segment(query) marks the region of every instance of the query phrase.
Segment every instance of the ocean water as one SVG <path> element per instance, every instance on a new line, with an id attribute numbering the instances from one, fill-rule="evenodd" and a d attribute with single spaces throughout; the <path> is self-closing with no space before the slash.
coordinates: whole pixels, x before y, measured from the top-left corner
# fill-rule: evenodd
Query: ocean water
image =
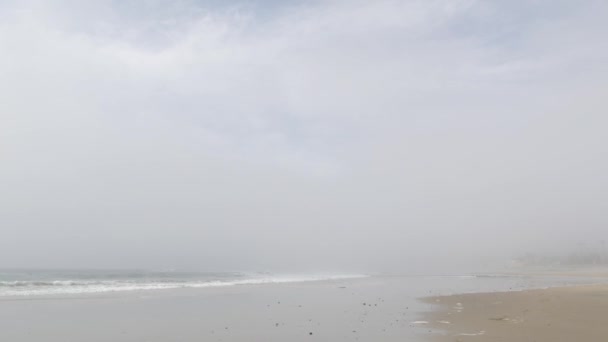
<path id="1" fill-rule="evenodd" d="M 193 272 L 126 270 L 0 270 L 0 297 L 23 297 L 53 295 L 91 294 L 113 292 L 161 290 L 187 288 L 203 288 L 237 286 L 307 282 L 334 280 L 343 280 L 372 277 L 365 274 L 276 274 L 265 272 Z M 575 283 L 586 283 L 591 281 L 583 278 L 534 277 L 494 274 L 482 274 L 478 275 L 459 275 L 405 276 L 411 281 L 411 285 L 419 283 L 436 294 L 448 294 L 452 292 L 474 292 L 524 289 L 564 285 Z M 448 288 L 441 288 L 445 284 Z"/>
<path id="2" fill-rule="evenodd" d="M 157 290 L 187 288 L 198 288 L 249 285 L 286 283 L 360 278 L 366 276 L 361 274 L 274 274 L 262 272 L 187 272 L 165 271 L 121 270 L 0 270 L 0 297 L 84 294 L 111 292 Z"/>

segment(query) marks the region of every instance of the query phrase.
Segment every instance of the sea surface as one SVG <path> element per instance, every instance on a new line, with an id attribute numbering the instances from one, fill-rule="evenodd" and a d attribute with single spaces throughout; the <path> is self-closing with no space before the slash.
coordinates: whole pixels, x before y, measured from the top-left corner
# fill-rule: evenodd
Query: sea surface
<path id="1" fill-rule="evenodd" d="M 82 294 L 129 291 L 138 291 L 189 288 L 221 287 L 226 286 L 271 284 L 346 279 L 366 277 L 362 274 L 274 274 L 266 272 L 190 272 L 168 271 L 126 270 L 0 270 L 0 297 Z"/>
<path id="2" fill-rule="evenodd" d="M 593 279 L 565 277 L 532 276 L 507 274 L 406 275 L 376 275 L 344 273 L 297 273 L 287 274 L 264 272 L 198 272 L 130 270 L 0 270 L 0 297 L 22 296 L 20 297 L 55 295 L 89 294 L 115 292 L 161 290 L 188 288 L 202 288 L 308 282 L 352 279 L 374 277 L 403 277 L 410 279 L 411 291 L 420 286 L 435 294 L 444 294 L 470 292 L 517 290 L 593 282 Z"/>

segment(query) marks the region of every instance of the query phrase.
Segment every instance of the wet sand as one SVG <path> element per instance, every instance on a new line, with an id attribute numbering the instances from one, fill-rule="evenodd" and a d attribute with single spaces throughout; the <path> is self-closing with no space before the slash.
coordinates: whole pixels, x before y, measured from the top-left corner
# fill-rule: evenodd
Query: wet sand
<path id="1" fill-rule="evenodd" d="M 430 339 L 437 341 L 463 342 L 472 341 L 524 341 L 547 342 L 570 342 L 574 341 L 597 342 L 608 342 L 608 285 L 590 285 L 513 292 L 468 294 L 426 298 L 425 302 L 439 305 L 439 310 L 424 317 L 429 323 L 429 327 L 443 331 L 433 335 Z"/>
<path id="2" fill-rule="evenodd" d="M 0 341 L 21 342 L 64 342 L 68 341 L 115 342 L 222 341 L 226 342 L 277 341 L 417 341 L 424 340 L 421 334 L 428 331 L 408 324 L 422 312 L 431 307 L 417 300 L 428 286 L 426 280 L 391 278 L 369 278 L 337 281 L 326 281 L 303 283 L 238 286 L 197 289 L 185 289 L 63 296 L 19 298 L 0 298 Z M 420 290 L 411 291 L 413 286 Z"/>

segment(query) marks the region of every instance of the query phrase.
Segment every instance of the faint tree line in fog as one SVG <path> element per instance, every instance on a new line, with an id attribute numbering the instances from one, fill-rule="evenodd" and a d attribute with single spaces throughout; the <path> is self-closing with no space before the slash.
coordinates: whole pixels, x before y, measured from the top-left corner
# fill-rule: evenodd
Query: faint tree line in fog
<path id="1" fill-rule="evenodd" d="M 527 253 L 515 260 L 517 264 L 524 266 L 583 266 L 604 265 L 608 265 L 608 248 L 606 240 L 602 240 L 591 244 L 581 242 L 578 244 L 576 249 L 568 253 L 552 255 L 546 255 L 534 253 Z"/>

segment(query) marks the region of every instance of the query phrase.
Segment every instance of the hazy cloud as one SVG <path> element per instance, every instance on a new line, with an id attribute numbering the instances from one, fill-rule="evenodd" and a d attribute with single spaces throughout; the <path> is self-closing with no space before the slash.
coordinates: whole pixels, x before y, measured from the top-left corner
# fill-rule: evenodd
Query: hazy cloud
<path id="1" fill-rule="evenodd" d="M 126 2 L 106 1 L 73 2 L 15 1 L 0 5 L 0 179 L 0 267 L 177 267 L 209 269 L 338 268 L 385 270 L 413 269 L 408 260 L 427 257 L 436 266 L 485 257 L 506 258 L 526 250 L 563 248 L 570 241 L 606 238 L 607 145 L 604 94 L 607 88 L 607 5 L 602 1 L 358 1 L 246 2 L 227 5 L 219 2 L 173 1 Z"/>

